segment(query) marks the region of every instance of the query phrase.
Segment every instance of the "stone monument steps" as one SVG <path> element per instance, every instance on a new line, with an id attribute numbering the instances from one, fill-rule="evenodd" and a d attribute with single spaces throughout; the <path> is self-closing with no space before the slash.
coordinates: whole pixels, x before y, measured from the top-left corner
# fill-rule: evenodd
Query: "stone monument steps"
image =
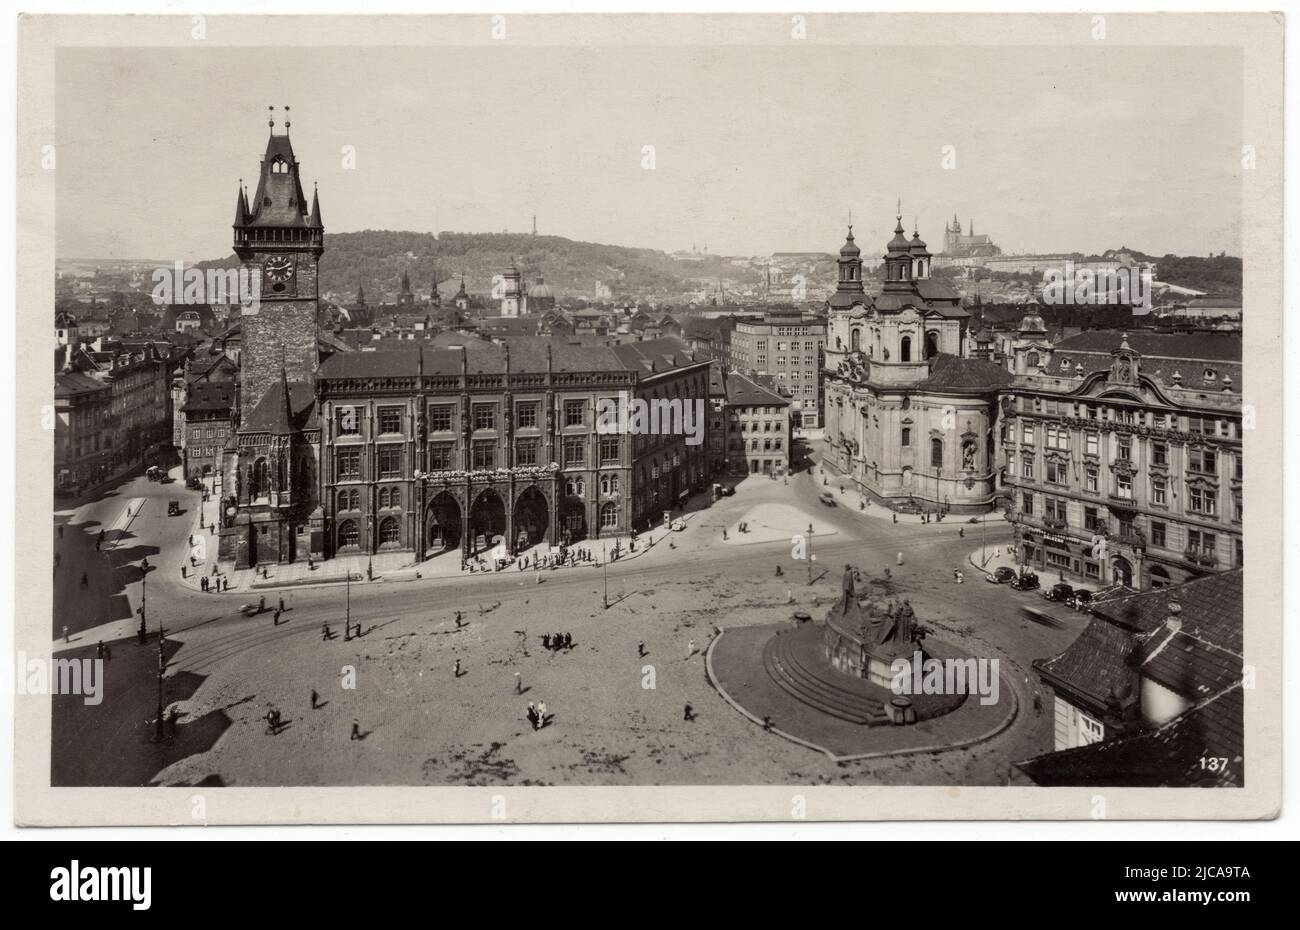
<path id="1" fill-rule="evenodd" d="M 807 653 L 810 648 L 820 648 L 820 631 L 812 627 L 771 637 L 764 649 L 763 660 L 765 669 L 776 684 L 793 697 L 829 715 L 860 725 L 877 725 L 889 722 L 881 701 L 855 692 L 835 681 L 841 675 L 829 666 L 819 667 L 811 662 Z"/>

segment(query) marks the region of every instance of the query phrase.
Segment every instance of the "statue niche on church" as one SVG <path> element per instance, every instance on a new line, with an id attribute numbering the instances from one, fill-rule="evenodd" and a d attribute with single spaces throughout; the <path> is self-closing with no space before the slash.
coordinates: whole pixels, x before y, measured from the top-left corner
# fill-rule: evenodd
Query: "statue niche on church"
<path id="1" fill-rule="evenodd" d="M 973 470 L 975 467 L 975 461 L 977 450 L 976 443 L 972 440 L 966 440 L 962 446 L 962 466 L 964 470 Z"/>

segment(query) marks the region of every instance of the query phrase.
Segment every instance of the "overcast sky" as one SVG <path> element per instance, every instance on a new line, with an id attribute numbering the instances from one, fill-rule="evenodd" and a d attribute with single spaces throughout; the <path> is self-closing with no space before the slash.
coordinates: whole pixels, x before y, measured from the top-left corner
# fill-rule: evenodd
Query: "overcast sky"
<path id="1" fill-rule="evenodd" d="M 57 225 L 59 257 L 199 259 L 229 255 L 237 179 L 253 183 L 266 140 L 267 105 L 292 106 L 291 136 L 307 188 L 318 181 L 326 230 L 527 231 L 535 213 L 540 232 L 589 241 L 672 250 L 698 246 L 734 256 L 839 248 L 850 210 L 863 251 L 884 250 L 900 197 L 909 235 L 916 215 L 922 235 L 936 253 L 953 212 L 1008 251 L 1091 251 L 1123 245 L 1158 254 L 1240 253 L 1241 61 L 1233 49 L 1131 47 L 925 48 L 786 45 L 777 47 L 603 48 L 63 49 L 57 58 Z M 356 146 L 356 169 L 344 169 L 342 149 Z M 956 169 L 940 165 L 947 145 L 955 146 Z M 646 145 L 655 146 L 655 169 L 641 167 Z"/>

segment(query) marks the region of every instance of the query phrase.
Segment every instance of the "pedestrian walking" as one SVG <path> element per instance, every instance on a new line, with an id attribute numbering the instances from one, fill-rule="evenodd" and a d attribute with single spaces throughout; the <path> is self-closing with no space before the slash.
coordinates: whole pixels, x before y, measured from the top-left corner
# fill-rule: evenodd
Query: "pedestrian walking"
<path id="1" fill-rule="evenodd" d="M 273 626 L 277 626 L 282 612 L 278 609 L 273 612 Z"/>
<path id="2" fill-rule="evenodd" d="M 538 724 L 539 729 L 546 725 L 546 720 L 547 710 L 545 702 L 538 702 L 537 708 Z"/>
<path id="3" fill-rule="evenodd" d="M 687 659 L 691 658 L 696 652 L 696 647 L 693 639 L 688 641 L 687 652 Z"/>
<path id="4" fill-rule="evenodd" d="M 229 584 L 229 578 L 220 579 L 221 590 L 228 590 Z"/>
<path id="5" fill-rule="evenodd" d="M 284 601 L 282 595 L 278 600 L 278 608 L 281 613 L 285 610 L 285 606 Z"/>
<path id="6" fill-rule="evenodd" d="M 102 659 L 105 657 L 105 648 L 104 644 L 101 639 L 97 644 L 97 658 Z"/>
<path id="7" fill-rule="evenodd" d="M 258 614 L 265 612 L 265 595 L 259 597 Z"/>
<path id="8" fill-rule="evenodd" d="M 642 658 L 646 656 L 646 649 L 644 641 L 638 641 L 637 648 L 638 656 Z"/>
<path id="9" fill-rule="evenodd" d="M 548 632 L 548 634 L 543 634 L 542 639 L 543 644 L 544 648 L 549 650 L 551 647 L 551 636 Z"/>
<path id="10" fill-rule="evenodd" d="M 317 709 L 319 697 L 317 691 L 314 689 L 312 689 L 310 695 L 310 705 L 312 710 Z"/>
<path id="11" fill-rule="evenodd" d="M 695 716 L 692 705 L 687 702 L 684 707 L 684 712 L 683 721 L 694 721 Z"/>
<path id="12" fill-rule="evenodd" d="M 187 571 L 186 566 L 182 564 L 180 567 L 182 576 L 183 579 L 187 578 Z"/>
<path id="13" fill-rule="evenodd" d="M 456 658 L 455 662 L 453 672 L 454 670 L 454 677 L 459 678 L 461 675 L 461 660 Z"/>
<path id="14" fill-rule="evenodd" d="M 69 637 L 69 627 L 65 624 L 62 628 L 62 632 L 63 638 L 66 643 L 70 642 Z"/>
<path id="15" fill-rule="evenodd" d="M 361 735 L 358 721 L 354 720 L 351 729 L 350 740 L 357 740 L 361 738 Z"/>
<path id="16" fill-rule="evenodd" d="M 776 568 L 775 573 L 776 577 L 783 577 L 783 569 L 779 564 Z"/>
<path id="17" fill-rule="evenodd" d="M 523 693 L 522 689 L 521 672 L 514 672 L 515 688 L 515 692 L 518 696 Z"/>
<path id="18" fill-rule="evenodd" d="M 322 629 L 322 641 L 328 640 L 333 638 L 333 634 L 327 621 L 325 622 Z"/>
<path id="19" fill-rule="evenodd" d="M 767 732 L 771 732 L 773 727 L 773 722 L 771 716 L 765 715 L 763 719 L 763 729 Z"/>

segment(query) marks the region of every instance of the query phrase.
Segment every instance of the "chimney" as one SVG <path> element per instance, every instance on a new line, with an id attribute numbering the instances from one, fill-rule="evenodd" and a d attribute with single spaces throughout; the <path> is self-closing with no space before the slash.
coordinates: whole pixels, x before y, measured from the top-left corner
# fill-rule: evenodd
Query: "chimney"
<path id="1" fill-rule="evenodd" d="M 1167 606 L 1168 616 L 1165 622 L 1166 627 L 1173 633 L 1179 632 L 1182 627 L 1181 615 L 1182 607 L 1177 601 L 1171 600 Z"/>

